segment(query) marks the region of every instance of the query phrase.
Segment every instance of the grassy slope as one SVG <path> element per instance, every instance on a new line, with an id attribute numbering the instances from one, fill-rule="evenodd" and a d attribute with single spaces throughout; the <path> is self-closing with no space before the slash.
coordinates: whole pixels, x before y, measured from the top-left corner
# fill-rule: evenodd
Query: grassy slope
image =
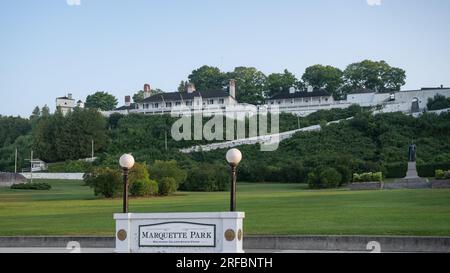
<path id="1" fill-rule="evenodd" d="M 362 191 L 328 190 L 318 191 L 306 190 L 304 185 L 294 184 L 239 184 L 238 189 L 238 209 L 246 212 L 245 231 L 249 234 L 344 234 L 415 235 L 450 235 L 450 190 L 408 190 L 386 191 Z M 82 186 L 82 182 L 70 181 L 52 181 L 52 190 L 48 192 L 0 189 L 0 235 L 113 235 L 114 225 L 112 214 L 121 210 L 121 199 L 107 200 L 94 197 L 90 188 Z M 134 199 L 130 200 L 130 208 L 131 212 L 224 211 L 228 210 L 229 194 L 225 192 L 219 193 L 192 193 L 188 192 L 166 197 Z"/>

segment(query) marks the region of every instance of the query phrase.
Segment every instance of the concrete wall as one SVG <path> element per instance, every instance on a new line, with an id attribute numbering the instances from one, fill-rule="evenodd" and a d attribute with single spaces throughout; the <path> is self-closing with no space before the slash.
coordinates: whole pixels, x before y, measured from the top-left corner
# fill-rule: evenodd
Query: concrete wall
<path id="1" fill-rule="evenodd" d="M 354 251 L 369 252 L 374 249 L 368 245 L 371 241 L 379 245 L 381 252 L 443 252 L 450 253 L 450 237 L 433 237 L 411 236 L 309 236 L 250 236 L 244 236 L 244 250 L 250 250 L 254 249 L 259 250 L 294 250 L 317 251 Z M 9 236 L 7 237 L 0 237 L 0 247 L 58 247 L 65 248 L 70 241 L 76 241 L 80 243 L 81 248 L 115 248 L 115 237 L 63 236 Z"/>
<path id="2" fill-rule="evenodd" d="M 84 173 L 33 173 L 32 175 L 33 179 L 47 179 L 54 180 L 52 179 L 59 180 L 83 180 L 83 177 Z M 30 179 L 32 174 L 28 173 L 22 173 L 22 175 L 28 179 Z"/>
<path id="3" fill-rule="evenodd" d="M 9 187 L 14 184 L 18 184 L 27 182 L 26 178 L 20 174 L 14 173 L 0 173 L 0 187 Z"/>

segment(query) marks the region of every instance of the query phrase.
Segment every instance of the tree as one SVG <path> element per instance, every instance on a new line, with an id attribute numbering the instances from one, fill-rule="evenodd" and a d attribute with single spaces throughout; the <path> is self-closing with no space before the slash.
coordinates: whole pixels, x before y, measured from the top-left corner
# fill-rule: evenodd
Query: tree
<path id="1" fill-rule="evenodd" d="M 102 150 L 106 144 L 106 120 L 97 110 L 89 109 L 76 108 L 64 117 L 59 111 L 48 117 L 42 117 L 39 121 L 34 132 L 34 146 L 37 156 L 45 161 L 52 162 L 73 159 L 85 158 L 91 155 L 91 142 L 94 141 L 94 147 L 96 151 Z"/>
<path id="2" fill-rule="evenodd" d="M 132 98 L 135 103 L 142 102 L 140 101 L 144 100 L 144 91 L 142 90 L 140 90 L 134 94 Z M 158 88 L 156 89 L 151 89 L 151 94 L 155 94 L 164 93 L 164 91 Z"/>
<path id="3" fill-rule="evenodd" d="M 324 89 L 333 94 L 335 99 L 342 99 L 340 94 L 338 92 L 339 88 L 343 85 L 343 72 L 339 69 L 335 67 L 331 66 L 325 66 L 318 64 L 313 66 L 306 68 L 305 72 L 302 77 L 303 82 L 315 88 L 320 89 Z"/>
<path id="4" fill-rule="evenodd" d="M 392 67 L 384 61 L 377 62 L 369 60 L 365 60 L 361 62 L 351 64 L 343 71 L 344 80 L 346 85 L 345 87 L 346 93 L 358 89 L 369 89 L 380 92 L 393 91 L 399 91 L 401 87 L 405 84 L 406 74 L 403 69 Z"/>
<path id="5" fill-rule="evenodd" d="M 41 116 L 44 117 L 48 117 L 50 114 L 50 110 L 48 106 L 46 105 L 45 104 L 42 108 L 41 112 Z"/>
<path id="6" fill-rule="evenodd" d="M 186 81 L 181 81 L 177 89 L 179 91 L 177 92 L 183 93 L 187 92 L 187 88 L 188 82 Z"/>
<path id="7" fill-rule="evenodd" d="M 196 89 L 201 91 L 205 90 L 222 89 L 225 84 L 226 86 L 226 75 L 221 72 L 219 68 L 205 65 L 193 71 L 188 77 L 189 81 L 195 85 Z"/>
<path id="8" fill-rule="evenodd" d="M 41 113 L 39 106 L 36 106 L 32 112 L 31 117 L 30 115 L 30 120 L 34 120 L 40 117 Z"/>
<path id="9" fill-rule="evenodd" d="M 97 91 L 97 92 L 91 95 L 88 95 L 86 99 L 85 106 L 86 108 L 90 108 L 99 109 L 104 111 L 108 111 L 112 110 L 116 107 L 118 103 L 117 98 L 110 94 L 106 92 L 101 91 Z"/>
<path id="10" fill-rule="evenodd" d="M 292 87 L 296 87 L 298 89 L 302 89 L 303 87 L 302 83 L 296 78 L 294 74 L 285 69 L 283 73 L 274 73 L 270 74 L 267 78 L 266 86 L 268 91 L 268 95 L 269 97 L 274 95 L 282 91 L 285 91 Z"/>
<path id="11" fill-rule="evenodd" d="M 264 101 L 264 95 L 266 80 L 267 77 L 264 74 L 253 67 L 236 67 L 233 72 L 226 73 L 229 79 L 236 79 L 236 92 L 237 100 L 242 103 L 259 104 Z"/>

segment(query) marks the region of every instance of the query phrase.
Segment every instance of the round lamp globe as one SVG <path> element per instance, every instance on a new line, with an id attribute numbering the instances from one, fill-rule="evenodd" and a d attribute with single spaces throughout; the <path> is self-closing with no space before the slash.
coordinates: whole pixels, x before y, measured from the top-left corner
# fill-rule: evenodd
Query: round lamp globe
<path id="1" fill-rule="evenodd" d="M 238 149 L 234 148 L 232 149 L 230 149 L 226 154 L 226 158 L 227 162 L 231 165 L 238 165 L 242 158 L 242 154 Z"/>
<path id="2" fill-rule="evenodd" d="M 125 169 L 131 169 L 134 165 L 135 161 L 133 156 L 130 154 L 124 154 L 120 157 L 119 162 L 120 166 Z"/>

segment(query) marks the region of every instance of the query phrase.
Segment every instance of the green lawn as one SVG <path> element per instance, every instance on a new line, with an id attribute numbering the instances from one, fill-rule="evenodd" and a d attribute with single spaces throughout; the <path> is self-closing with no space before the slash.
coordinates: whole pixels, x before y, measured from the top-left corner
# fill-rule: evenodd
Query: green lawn
<path id="1" fill-rule="evenodd" d="M 293 184 L 243 184 L 238 184 L 238 210 L 247 212 L 244 223 L 246 234 L 327 234 L 390 235 L 450 235 L 450 190 L 430 190 L 353 191 L 341 190 L 306 190 L 305 185 Z M 9 235 L 113 235 L 114 229 L 113 213 L 121 212 L 121 199 L 112 200 L 95 198 L 90 188 L 82 186 L 82 182 L 70 181 L 51 181 L 52 191 L 13 190 L 0 187 L 0 236 Z M 226 211 L 229 206 L 229 192 L 203 193 L 181 192 L 174 196 L 167 197 L 130 199 L 130 212 L 175 212 Z"/>

